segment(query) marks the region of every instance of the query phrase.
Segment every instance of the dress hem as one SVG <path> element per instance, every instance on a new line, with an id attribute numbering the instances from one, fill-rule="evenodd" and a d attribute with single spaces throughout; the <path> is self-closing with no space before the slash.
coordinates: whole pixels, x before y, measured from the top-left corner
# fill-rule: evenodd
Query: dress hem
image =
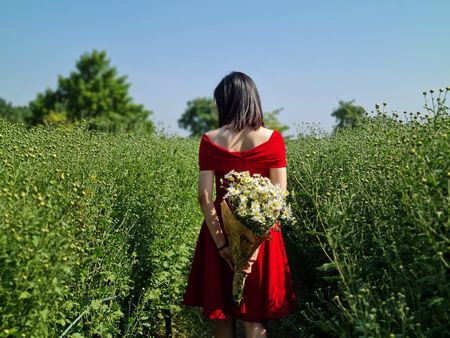
<path id="1" fill-rule="evenodd" d="M 211 320 L 225 320 L 230 318 L 230 317 L 245 321 L 252 322 L 263 322 L 273 320 L 279 320 L 285 318 L 291 315 L 295 310 L 298 307 L 294 304 L 289 307 L 289 309 L 284 311 L 278 315 L 271 316 L 257 317 L 249 316 L 241 313 L 237 314 L 225 314 L 220 308 L 215 311 L 221 311 L 223 315 L 219 318 L 211 314 L 209 315 L 205 314 L 202 310 L 202 317 Z M 184 307 L 194 307 L 198 308 L 203 309 L 203 305 L 195 303 L 189 303 L 183 302 Z"/>

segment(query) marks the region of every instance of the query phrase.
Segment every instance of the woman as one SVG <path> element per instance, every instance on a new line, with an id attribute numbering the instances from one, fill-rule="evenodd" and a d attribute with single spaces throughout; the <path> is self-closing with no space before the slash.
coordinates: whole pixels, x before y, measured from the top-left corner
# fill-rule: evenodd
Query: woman
<path id="1" fill-rule="evenodd" d="M 246 337 L 266 337 L 266 331 L 262 322 L 271 319 L 276 319 L 287 315 L 294 308 L 295 298 L 281 232 L 271 230 L 271 240 L 264 242 L 250 260 L 244 272 L 248 273 L 244 289 L 243 300 L 238 306 L 232 302 L 232 284 L 234 265 L 226 234 L 223 227 L 220 206 L 225 190 L 221 188 L 220 179 L 231 170 L 244 171 L 248 170 L 251 174 L 257 173 L 270 178 L 274 184 L 278 184 L 285 190 L 287 180 L 285 146 L 281 134 L 264 127 L 260 98 L 256 87 L 251 77 L 239 72 L 232 72 L 221 81 L 213 93 L 219 113 L 219 129 L 209 131 L 202 136 L 199 149 L 199 173 L 198 196 L 204 219 L 197 243 L 184 300 L 186 305 L 203 307 L 203 316 L 215 320 L 214 331 L 215 337 L 233 337 L 236 318 L 242 320 Z M 216 187 L 216 199 L 212 200 L 214 182 Z"/>

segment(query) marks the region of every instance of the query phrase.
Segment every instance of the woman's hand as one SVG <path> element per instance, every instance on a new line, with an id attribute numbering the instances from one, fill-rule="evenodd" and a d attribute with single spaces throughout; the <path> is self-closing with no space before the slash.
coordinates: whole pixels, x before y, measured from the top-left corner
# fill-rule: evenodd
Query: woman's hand
<path id="1" fill-rule="evenodd" d="M 258 256 L 259 250 L 259 246 L 252 255 L 247 261 L 247 263 L 243 270 L 241 271 L 247 274 L 250 274 L 252 270 L 252 266 L 256 261 Z"/>
<path id="2" fill-rule="evenodd" d="M 248 275 L 249 274 L 251 273 L 252 269 L 252 265 L 253 265 L 255 261 L 253 260 L 248 260 L 247 262 L 247 266 L 246 264 L 245 268 L 241 271 Z"/>
<path id="3" fill-rule="evenodd" d="M 228 246 L 226 246 L 218 252 L 221 257 L 226 261 L 232 271 L 235 271 L 234 263 L 230 247 Z"/>

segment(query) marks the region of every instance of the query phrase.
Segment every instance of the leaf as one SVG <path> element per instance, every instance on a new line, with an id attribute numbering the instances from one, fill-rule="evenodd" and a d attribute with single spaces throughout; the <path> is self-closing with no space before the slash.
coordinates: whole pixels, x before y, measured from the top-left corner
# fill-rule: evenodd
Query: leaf
<path id="1" fill-rule="evenodd" d="M 437 305 L 441 305 L 444 300 L 444 298 L 440 297 L 434 297 L 428 301 L 428 306 L 432 307 L 433 306 Z"/>
<path id="2" fill-rule="evenodd" d="M 40 313 L 43 320 L 46 321 L 48 317 L 49 311 L 48 309 L 43 309 L 45 310 L 41 310 Z"/>
<path id="3" fill-rule="evenodd" d="M 324 234 L 324 232 L 309 230 L 305 232 L 307 233 L 305 234 L 316 236 L 316 235 L 319 236 L 323 236 Z"/>
<path id="4" fill-rule="evenodd" d="M 97 310 L 101 307 L 102 303 L 101 300 L 93 300 L 91 303 L 91 308 L 95 310 Z"/>
<path id="5" fill-rule="evenodd" d="M 63 319 L 58 319 L 56 322 L 57 324 L 64 325 L 67 323 L 67 320 Z"/>
<path id="6" fill-rule="evenodd" d="M 27 299 L 31 297 L 31 294 L 28 292 L 27 291 L 23 291 L 19 296 L 19 299 Z"/>
<path id="7" fill-rule="evenodd" d="M 325 272 L 338 269 L 337 268 L 337 266 L 335 262 L 331 262 L 329 263 L 325 263 L 321 266 L 317 268 L 317 270 Z"/>
<path id="8" fill-rule="evenodd" d="M 339 276 L 323 276 L 325 277 L 321 277 L 326 281 L 328 282 L 332 282 L 339 281 L 340 280 Z"/>
<path id="9" fill-rule="evenodd" d="M 84 338 L 84 335 L 83 335 L 79 333 L 74 333 L 69 337 L 74 338 Z"/>

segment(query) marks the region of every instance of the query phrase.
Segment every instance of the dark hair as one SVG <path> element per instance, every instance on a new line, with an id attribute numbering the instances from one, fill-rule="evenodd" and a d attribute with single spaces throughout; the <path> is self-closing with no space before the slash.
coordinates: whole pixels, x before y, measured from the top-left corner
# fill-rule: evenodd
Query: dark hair
<path id="1" fill-rule="evenodd" d="M 232 72 L 223 78 L 214 91 L 214 96 L 219 114 L 219 127 L 225 126 L 239 131 L 247 127 L 257 130 L 260 126 L 264 126 L 263 117 L 260 99 L 258 91 L 254 82 L 249 76 L 241 72 Z"/>

